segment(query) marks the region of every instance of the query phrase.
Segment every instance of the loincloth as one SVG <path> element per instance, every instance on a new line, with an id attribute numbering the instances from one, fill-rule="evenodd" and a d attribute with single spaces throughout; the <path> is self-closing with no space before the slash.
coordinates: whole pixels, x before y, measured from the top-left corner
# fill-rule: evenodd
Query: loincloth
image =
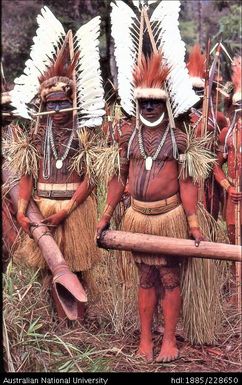
<path id="1" fill-rule="evenodd" d="M 63 223 L 58 226 L 53 232 L 53 236 L 62 253 L 64 258 L 68 265 L 71 271 L 85 271 L 90 269 L 94 264 L 100 260 L 100 249 L 97 248 L 94 240 L 96 228 L 97 209 L 94 197 L 89 196 L 84 203 L 80 204 L 66 219 Z M 21 258 L 27 265 L 40 268 L 45 268 L 47 266 L 45 261 L 36 242 L 26 235 L 17 253 L 17 259 Z M 35 198 L 35 202 L 44 218 L 56 213 L 65 208 L 69 201 L 70 200 L 56 200 L 37 197 Z"/>
<path id="2" fill-rule="evenodd" d="M 170 237 L 188 239 L 188 226 L 186 217 L 178 195 L 175 195 L 165 200 L 154 202 L 143 202 L 132 199 L 131 202 L 131 207 L 126 211 L 122 226 L 122 230 L 126 231 Z M 132 252 L 132 254 L 136 263 L 140 263 L 142 262 L 149 265 L 158 265 L 173 266 L 179 262 L 179 257 L 157 254 L 149 254 L 138 252 Z"/>

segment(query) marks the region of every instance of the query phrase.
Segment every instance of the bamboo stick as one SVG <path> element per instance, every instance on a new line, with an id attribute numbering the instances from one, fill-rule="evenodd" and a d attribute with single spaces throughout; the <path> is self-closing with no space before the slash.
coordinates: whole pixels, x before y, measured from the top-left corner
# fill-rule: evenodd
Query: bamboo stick
<path id="1" fill-rule="evenodd" d="M 58 113 L 68 112 L 76 110 L 78 110 L 77 106 L 76 108 L 74 107 L 70 107 L 72 108 L 61 109 L 57 111 L 55 110 L 39 112 L 40 113 L 32 113 L 31 115 L 34 117 L 49 115 L 57 114 Z"/>
<path id="2" fill-rule="evenodd" d="M 77 126 L 77 120 L 76 122 L 77 114 L 77 109 L 78 111 L 77 102 L 77 95 L 76 78 L 76 74 L 75 69 L 73 69 L 72 78 L 74 86 L 74 90 L 73 107 L 73 116 L 74 128 L 77 129 L 76 124 Z M 71 30 L 68 31 L 68 35 L 69 49 L 71 62 L 74 58 L 74 54 L 75 54 L 74 50 L 73 35 Z"/>
<path id="3" fill-rule="evenodd" d="M 201 133 L 201 137 L 204 137 L 207 133 L 208 122 L 209 110 L 209 96 L 210 98 L 209 91 L 209 59 L 210 43 L 210 39 L 208 39 L 206 50 L 206 60 L 205 77 L 204 94 L 203 98 L 202 113 L 202 122 Z M 204 189 L 204 180 L 199 181 L 198 196 L 198 201 L 204 204 L 204 194 L 205 196 Z"/>
<path id="4" fill-rule="evenodd" d="M 211 73 L 211 77 L 209 80 L 210 84 L 209 89 L 211 94 L 212 91 L 212 86 L 216 69 L 216 65 L 217 67 L 218 81 L 220 77 L 220 52 L 221 50 L 220 45 L 220 41 L 217 45 L 217 47 L 216 52 L 214 60 L 214 71 L 215 72 Z M 215 109 L 213 116 L 214 120 L 214 127 L 213 136 L 212 151 L 215 152 L 215 142 L 217 138 L 217 121 L 218 103 L 218 99 L 219 93 L 218 88 L 216 88 Z M 213 206 L 214 200 L 213 198 L 214 194 L 214 190 L 215 178 L 213 172 L 212 175 L 212 187 L 211 194 L 212 198 L 210 204 L 210 212 L 212 215 L 213 211 Z M 212 111 L 213 104 L 212 95 L 211 96 L 211 113 Z"/>
<path id="5" fill-rule="evenodd" d="M 236 193 L 240 193 L 240 180 L 241 174 L 240 176 L 241 156 L 241 130 L 237 121 L 235 129 L 235 182 Z M 239 201 L 235 206 L 235 244 L 241 247 L 241 218 L 240 220 L 241 215 L 240 210 L 241 212 L 241 202 Z M 239 312 L 241 312 L 241 264 L 237 262 L 235 265 L 236 278 L 235 276 L 237 291 L 237 304 Z"/>
<path id="6" fill-rule="evenodd" d="M 38 131 L 41 113 L 42 108 L 43 104 L 43 102 L 41 101 L 39 106 L 39 110 L 35 124 L 34 133 L 34 135 L 36 135 Z"/>
<path id="7" fill-rule="evenodd" d="M 137 62 L 139 63 L 141 59 L 142 53 L 143 42 L 144 24 L 144 11 L 142 6 L 141 13 L 140 29 L 139 32 L 139 40 L 138 53 Z M 136 100 L 136 125 L 138 128 L 139 116 L 139 107 L 138 100 Z"/>
<path id="8" fill-rule="evenodd" d="M 180 256 L 196 258 L 201 258 L 234 261 L 241 262 L 241 250 L 239 246 L 235 245 L 201 241 L 200 246 L 196 248 L 194 240 L 172 238 L 153 235 L 121 231 L 107 230 L 109 231 L 104 231 L 98 241 L 99 247 L 110 249 L 140 252 L 150 254 L 166 254 L 172 256 Z"/>

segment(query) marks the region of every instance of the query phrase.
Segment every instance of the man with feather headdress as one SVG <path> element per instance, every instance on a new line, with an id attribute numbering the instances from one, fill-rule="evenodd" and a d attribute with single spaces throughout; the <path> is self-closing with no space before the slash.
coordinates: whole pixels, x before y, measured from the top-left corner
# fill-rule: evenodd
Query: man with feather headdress
<path id="1" fill-rule="evenodd" d="M 242 198 L 242 105 L 241 82 L 241 55 L 234 58 L 232 65 L 232 76 L 233 88 L 232 105 L 230 113 L 230 125 L 223 128 L 218 137 L 217 156 L 217 161 L 213 170 L 216 181 L 219 183 L 226 193 L 226 204 L 225 217 L 230 244 L 235 244 L 242 245 L 241 239 L 242 233 L 242 212 L 241 208 Z M 234 272 L 234 276 L 237 276 L 239 286 L 241 283 L 241 266 L 238 273 Z M 227 173 L 223 167 L 227 162 Z M 240 302 L 238 306 L 242 306 Z"/>
<path id="2" fill-rule="evenodd" d="M 187 61 L 187 66 L 192 85 L 194 90 L 200 99 L 191 109 L 189 117 L 195 131 L 196 136 L 200 137 L 206 135 L 207 132 L 213 134 L 210 136 L 211 140 L 210 147 L 214 147 L 219 132 L 227 125 L 227 121 L 223 113 L 219 111 L 215 111 L 212 98 L 212 94 L 208 96 L 208 112 L 207 125 L 205 121 L 205 116 L 206 112 L 204 109 L 204 98 L 205 88 L 206 66 L 206 57 L 201 51 L 199 44 L 195 44 L 192 48 Z M 220 187 L 217 182 L 213 180 L 213 176 L 211 175 L 205 180 L 203 203 L 206 209 L 216 220 L 218 219 L 220 198 L 221 194 Z M 212 88 L 215 87 L 214 83 L 213 81 Z"/>
<path id="3" fill-rule="evenodd" d="M 135 28 L 132 28 L 133 36 L 128 34 L 137 18 L 130 8 L 122 2 L 117 2 L 112 8 L 113 35 L 116 47 L 115 54 L 118 68 L 119 92 L 123 109 L 132 116 L 136 116 L 136 126 L 127 123 L 119 140 L 119 152 L 120 174 L 113 177 L 108 184 L 107 203 L 97 227 L 97 240 L 101 235 L 102 231 L 108 226 L 116 206 L 121 198 L 128 179 L 128 190 L 131 196 L 131 207 L 126 211 L 123 222 L 123 229 L 127 231 L 182 238 L 193 237 L 197 247 L 203 238 L 197 219 L 197 185 L 193 181 L 189 171 L 196 169 L 194 165 L 199 158 L 199 152 L 195 152 L 195 157 L 188 153 L 189 146 L 186 134 L 175 128 L 173 115 L 187 111 L 198 99 L 193 91 L 183 60 L 179 61 L 167 46 L 166 36 L 172 31 L 163 30 L 164 25 L 172 27 L 173 34 L 178 32 L 173 19 L 177 20 L 179 9 L 179 2 L 161 2 L 155 10 L 150 21 L 147 16 L 147 2 L 141 2 L 141 21 L 138 36 L 135 36 Z M 169 362 L 178 358 L 179 352 L 176 343 L 175 332 L 180 312 L 181 300 L 180 292 L 179 257 L 172 259 L 165 255 L 149 255 L 142 253 L 132 252 L 139 274 L 139 284 L 138 301 L 141 329 L 140 343 L 137 354 L 149 362 L 153 362 L 152 322 L 155 309 L 158 302 L 157 285 L 163 288 L 162 306 L 164 318 L 164 334 L 161 348 L 156 362 Z M 150 56 L 142 55 L 142 45 L 144 21 L 149 33 L 152 48 Z M 158 41 L 162 38 L 158 51 L 153 35 L 152 21 L 157 29 Z M 179 33 L 176 42 L 182 59 L 183 55 Z M 120 24 L 124 18 L 128 29 L 123 31 Z M 199 174 L 194 173 L 193 178 L 196 183 Z M 126 32 L 127 36 L 126 45 L 122 44 Z M 204 169 L 200 169 L 200 178 L 204 173 Z M 122 58 L 126 56 L 130 59 L 125 62 Z M 180 88 L 175 87 L 179 79 Z M 188 157 L 192 163 L 188 164 Z"/>
<path id="4" fill-rule="evenodd" d="M 241 183 L 241 172 L 242 168 L 241 159 L 242 127 L 241 116 L 242 101 L 241 88 L 241 57 L 238 56 L 234 58 L 232 65 L 232 78 L 233 86 L 232 107 L 230 119 L 230 124 L 228 127 L 224 127 L 218 138 L 217 155 L 217 162 L 213 169 L 216 180 L 226 192 L 227 196 L 226 213 L 226 220 L 230 242 L 235 245 L 235 206 L 242 200 Z M 222 167 L 227 162 L 228 168 L 227 177 Z M 238 180 L 236 180 L 236 171 L 237 173 Z M 242 223 L 240 218 L 240 225 Z"/>
<path id="5" fill-rule="evenodd" d="M 90 165 L 86 163 L 85 148 L 89 139 L 91 128 L 101 126 L 104 109 L 103 91 L 100 76 L 100 69 L 97 37 L 100 29 L 100 18 L 96 17 L 79 29 L 73 38 L 71 30 L 66 35 L 61 24 L 46 6 L 37 19 L 39 25 L 31 52 L 31 58 L 26 63 L 26 67 L 23 75 L 15 80 L 15 87 L 12 93 L 12 103 L 19 115 L 29 119 L 35 115 L 32 108 L 33 100 L 39 107 L 36 122 L 26 138 L 17 135 L 15 146 L 9 147 L 10 168 L 15 167 L 20 173 L 18 209 L 17 216 L 18 222 L 28 235 L 19 252 L 24 262 L 30 266 L 46 269 L 47 265 L 36 242 L 31 237 L 33 225 L 25 214 L 32 196 L 44 219 L 42 223 L 47 225 L 52 233 L 61 251 L 70 270 L 74 272 L 88 272 L 100 259 L 100 252 L 96 246 L 94 240 L 97 210 L 95 197 L 93 193 L 94 185 L 91 175 Z M 58 300 L 55 296 L 57 308 L 59 315 L 63 316 Z M 79 303 L 79 317 L 83 317 L 83 307 Z M 17 165 L 15 159 L 20 159 Z M 14 161 L 14 151 L 16 156 Z"/>
<path id="6" fill-rule="evenodd" d="M 191 121 L 196 127 L 196 132 L 199 137 L 202 134 L 203 122 L 201 118 L 203 102 L 203 98 L 205 89 L 206 65 L 206 57 L 201 51 L 199 44 L 195 44 L 192 48 L 187 61 L 187 66 L 190 78 L 192 82 L 193 89 L 200 98 L 197 104 L 191 108 Z M 208 125 L 207 130 L 211 132 L 215 130 L 219 131 L 226 126 L 227 122 L 225 117 L 222 112 L 218 111 L 214 111 L 213 102 L 210 94 L 209 97 L 209 114 Z M 212 81 L 212 88 L 215 88 L 215 83 Z M 216 113 L 216 117 L 214 114 Z"/>

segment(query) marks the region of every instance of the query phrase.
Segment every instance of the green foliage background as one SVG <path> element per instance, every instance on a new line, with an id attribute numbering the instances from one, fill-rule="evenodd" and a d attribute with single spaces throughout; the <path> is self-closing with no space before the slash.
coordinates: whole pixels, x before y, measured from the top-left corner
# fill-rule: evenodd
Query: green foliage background
<path id="1" fill-rule="evenodd" d="M 44 5 L 48 6 L 55 15 L 61 22 L 66 30 L 70 29 L 76 30 L 81 25 L 97 15 L 101 15 L 102 27 L 100 40 L 101 58 L 101 62 L 103 73 L 106 78 L 110 76 L 109 63 L 110 20 L 109 17 L 111 0 L 2 0 L 2 59 L 6 80 L 12 84 L 15 77 L 20 75 L 24 68 L 24 63 L 28 59 L 33 37 L 37 28 L 36 17 Z M 200 41 L 204 49 L 209 36 L 212 44 L 215 44 L 221 35 L 232 56 L 241 50 L 241 37 L 242 31 L 241 24 L 242 8 L 240 0 L 220 1 L 222 0 L 183 0 L 181 3 L 180 26 L 182 36 L 186 44 L 188 52 L 195 42 Z M 123 0 L 128 4 L 134 8 L 131 0 Z"/>

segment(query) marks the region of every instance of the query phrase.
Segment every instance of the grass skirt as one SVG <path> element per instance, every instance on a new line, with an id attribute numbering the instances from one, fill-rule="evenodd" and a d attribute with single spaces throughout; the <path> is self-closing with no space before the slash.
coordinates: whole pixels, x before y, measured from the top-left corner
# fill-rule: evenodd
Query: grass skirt
<path id="1" fill-rule="evenodd" d="M 179 206 L 165 214 L 151 215 L 146 215 L 136 211 L 131 207 L 126 211 L 122 226 L 122 230 L 132 232 L 141 233 L 164 236 L 178 238 L 188 238 L 187 220 L 183 208 L 181 204 Z M 135 262 L 143 262 L 149 265 L 167 265 L 168 260 L 175 257 L 164 255 L 156 254 L 147 256 L 147 254 L 138 252 L 131 253 L 134 258 Z"/>
<path id="2" fill-rule="evenodd" d="M 57 227 L 53 232 L 53 236 L 63 255 L 68 265 L 69 269 L 74 272 L 89 270 L 94 264 L 100 260 L 100 251 L 96 246 L 94 241 L 96 226 L 96 217 L 97 215 L 96 202 L 94 198 L 89 196 L 84 203 L 79 205 L 67 218 L 64 222 Z M 17 253 L 16 257 L 17 259 L 21 258 L 27 265 L 39 268 L 46 268 L 47 265 L 36 242 L 26 235 Z M 67 206 L 69 200 L 57 200 L 42 198 L 38 197 L 35 201 L 44 218 L 56 213 Z"/>

